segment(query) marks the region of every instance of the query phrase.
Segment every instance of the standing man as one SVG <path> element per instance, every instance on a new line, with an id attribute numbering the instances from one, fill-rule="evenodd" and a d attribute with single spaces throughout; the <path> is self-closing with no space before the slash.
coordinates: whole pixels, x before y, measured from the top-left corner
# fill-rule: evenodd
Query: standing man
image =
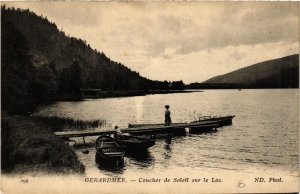
<path id="1" fill-rule="evenodd" d="M 165 105 L 166 110 L 165 111 L 165 124 L 166 126 L 170 126 L 172 122 L 171 119 L 171 112 L 169 110 L 170 105 L 169 107 L 169 105 Z"/>

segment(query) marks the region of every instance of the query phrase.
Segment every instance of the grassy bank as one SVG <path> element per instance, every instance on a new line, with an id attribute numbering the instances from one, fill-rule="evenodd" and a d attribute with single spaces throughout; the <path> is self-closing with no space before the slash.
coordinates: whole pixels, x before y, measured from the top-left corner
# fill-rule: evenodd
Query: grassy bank
<path id="1" fill-rule="evenodd" d="M 55 137 L 50 127 L 41 121 L 23 116 L 14 116 L 2 114 L 1 121 L 1 143 L 1 168 L 3 173 L 37 173 L 42 172 L 54 174 L 80 173 L 84 172 L 84 166 L 79 161 L 73 149 L 66 145 L 65 145 L 63 141 Z"/>

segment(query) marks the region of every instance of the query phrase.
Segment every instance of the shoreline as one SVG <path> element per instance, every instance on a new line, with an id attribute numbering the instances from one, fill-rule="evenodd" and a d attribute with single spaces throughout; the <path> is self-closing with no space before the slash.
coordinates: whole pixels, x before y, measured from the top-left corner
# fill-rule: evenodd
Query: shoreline
<path id="1" fill-rule="evenodd" d="M 2 122 L 2 131 L 1 139 L 2 143 L 1 152 L 1 163 L 2 161 L 1 169 L 3 174 L 12 174 L 16 173 L 20 174 L 24 174 L 29 172 L 34 173 L 65 174 L 81 174 L 85 172 L 85 167 L 79 160 L 74 150 L 53 134 L 53 129 L 41 121 L 28 116 L 12 115 L 8 115 L 2 112 L 1 124 Z"/>
<path id="2" fill-rule="evenodd" d="M 185 93 L 204 92 L 201 90 L 193 90 L 187 89 L 189 90 L 135 90 L 115 91 L 94 91 L 94 94 L 82 94 L 81 97 L 68 95 L 62 95 L 46 101 L 39 101 L 38 104 L 49 104 L 54 102 L 63 101 L 81 101 L 87 99 L 101 99 L 110 98 L 127 97 L 144 96 L 148 95 L 165 94 Z M 89 90 L 96 90 L 94 89 L 86 89 Z"/>
<path id="3" fill-rule="evenodd" d="M 86 98 L 93 98 L 97 99 L 106 98 L 125 97 L 143 96 L 147 95 L 164 94 L 183 93 L 190 93 L 197 92 L 201 92 L 203 91 L 199 91 L 181 90 L 129 90 L 125 91 L 98 91 L 91 94 L 89 94 L 85 95 L 83 91 L 82 97 L 83 99 Z"/>

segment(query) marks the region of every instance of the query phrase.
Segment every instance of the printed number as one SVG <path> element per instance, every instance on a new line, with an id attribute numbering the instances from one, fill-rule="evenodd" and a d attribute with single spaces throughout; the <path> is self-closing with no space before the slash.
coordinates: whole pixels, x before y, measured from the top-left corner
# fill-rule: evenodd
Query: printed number
<path id="1" fill-rule="evenodd" d="M 244 188 L 246 186 L 245 183 L 243 183 L 240 179 L 238 182 L 238 188 Z"/>
<path id="2" fill-rule="evenodd" d="M 22 183 L 26 184 L 29 183 L 29 180 L 27 179 L 22 179 L 20 180 L 21 182 Z"/>

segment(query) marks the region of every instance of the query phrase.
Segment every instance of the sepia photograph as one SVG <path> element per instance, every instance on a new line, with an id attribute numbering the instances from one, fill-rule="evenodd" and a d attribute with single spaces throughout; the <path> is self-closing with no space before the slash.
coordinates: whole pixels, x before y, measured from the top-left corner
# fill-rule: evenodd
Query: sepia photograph
<path id="1" fill-rule="evenodd" d="M 1 1 L 1 194 L 108 194 L 137 193 L 141 194 L 258 193 L 299 193 L 299 2 L 178 1 Z"/>

